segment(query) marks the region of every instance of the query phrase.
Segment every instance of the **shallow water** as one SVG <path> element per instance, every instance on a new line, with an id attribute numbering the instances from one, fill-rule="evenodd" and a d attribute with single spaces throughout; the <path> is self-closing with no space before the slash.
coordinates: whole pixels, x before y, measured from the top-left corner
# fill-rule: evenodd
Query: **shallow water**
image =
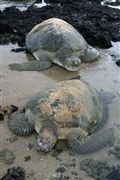
<path id="1" fill-rule="evenodd" d="M 101 0 L 101 5 L 105 5 L 106 6 L 120 10 L 120 6 L 119 5 L 117 6 L 110 5 L 106 5 L 105 2 L 116 2 L 116 0 L 103 0 L 102 2 Z"/>
<path id="2" fill-rule="evenodd" d="M 27 9 L 28 7 L 34 3 L 34 0 L 26 0 L 18 1 L 20 0 L 15 1 L 7 0 L 0 0 L 0 10 L 4 10 L 6 7 L 15 6 L 20 10 L 23 11 Z M 46 2 L 45 4 L 44 0 L 42 0 L 42 3 L 39 3 L 33 4 L 37 7 L 41 7 L 39 8 L 46 6 Z"/>
<path id="3" fill-rule="evenodd" d="M 111 95 L 114 96 L 112 103 L 108 105 L 109 111 L 109 117 L 106 123 L 102 128 L 103 129 L 109 128 L 115 126 L 115 124 L 120 124 L 120 94 L 119 90 L 120 80 L 120 68 L 116 65 L 114 60 L 112 60 L 110 56 L 102 52 L 102 57 L 99 61 L 89 64 L 81 64 L 81 68 L 79 72 L 70 72 L 62 68 L 54 65 L 51 69 L 40 72 L 21 72 L 13 71 L 9 70 L 8 66 L 10 63 L 21 62 L 27 61 L 32 59 L 32 56 L 26 56 L 25 52 L 16 53 L 11 51 L 12 48 L 17 48 L 17 45 L 8 45 L 0 46 L 1 56 L 1 71 L 0 75 L 1 81 L 1 95 L 0 97 L 1 105 L 12 104 L 16 105 L 20 107 L 32 96 L 40 90 L 46 87 L 51 86 L 57 82 L 68 79 L 76 77 L 80 75 L 81 79 L 86 81 L 95 87 L 100 91 L 101 89 L 107 93 L 109 99 Z M 75 177 L 71 174 L 72 169 L 78 173 L 78 177 L 84 180 L 92 180 L 92 178 L 88 177 L 84 171 L 79 171 L 79 162 L 81 159 L 90 158 L 99 159 L 101 160 L 106 159 L 115 164 L 119 163 L 119 162 L 114 155 L 109 155 L 109 146 L 95 153 L 88 155 L 81 155 L 73 157 L 68 155 L 68 151 L 62 152 L 58 157 L 62 160 L 57 159 L 50 154 L 44 155 L 39 155 L 36 151 L 36 141 L 33 135 L 25 138 L 21 137 L 18 137 L 18 140 L 12 143 L 10 143 L 7 139 L 13 135 L 9 130 L 7 126 L 7 121 L 3 121 L 5 122 L 0 122 L 1 128 L 1 147 L 6 147 L 12 150 L 16 157 L 13 165 L 24 167 L 27 175 L 27 179 L 33 180 L 35 178 L 38 180 L 48 180 L 52 177 L 56 176 L 57 173 L 55 171 L 62 163 L 69 164 L 73 162 L 73 159 L 75 159 L 76 164 L 75 168 L 71 167 L 67 168 L 65 174 L 70 176 L 70 180 L 74 180 Z M 0 171 L 0 177 L 5 174 L 6 170 L 9 166 L 2 163 L 2 167 Z M 120 140 L 120 129 L 115 127 L 115 134 L 117 137 L 117 141 Z M 26 162 L 24 161 L 24 157 L 31 154 L 31 160 Z M 32 150 L 28 150 L 27 145 L 30 143 L 35 145 Z M 30 173 L 32 169 L 34 171 L 34 175 L 31 178 Z"/>
<path id="4" fill-rule="evenodd" d="M 22 11 L 27 10 L 28 7 L 34 3 L 34 1 L 32 0 L 22 0 L 22 2 L 18 0 L 17 1 L 5 0 L 0 0 L 0 10 L 2 10 L 3 11 L 6 7 L 15 6 L 20 10 Z M 37 3 L 33 4 L 38 8 L 41 8 L 47 5 L 50 5 L 46 3 L 45 4 L 44 0 L 42 0 L 42 3 Z M 108 5 L 105 4 L 106 0 L 102 0 L 104 1 L 101 0 L 101 6 L 102 5 L 104 5 L 112 8 L 119 9 L 120 11 L 120 6 L 116 6 Z M 110 0 L 110 2 L 113 1 L 111 2 L 116 2 L 116 0 Z"/>

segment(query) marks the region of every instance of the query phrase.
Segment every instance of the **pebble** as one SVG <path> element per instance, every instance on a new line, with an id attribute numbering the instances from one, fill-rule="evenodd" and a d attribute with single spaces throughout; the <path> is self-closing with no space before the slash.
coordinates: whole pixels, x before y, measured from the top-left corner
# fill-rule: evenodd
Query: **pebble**
<path id="1" fill-rule="evenodd" d="M 74 171 L 71 171 L 71 174 L 75 176 L 76 176 L 78 175 L 79 174 Z"/>
<path id="2" fill-rule="evenodd" d="M 25 156 L 24 159 L 25 161 L 29 161 L 31 158 L 30 154 L 29 156 Z"/>
<path id="3" fill-rule="evenodd" d="M 16 52 L 16 53 L 25 51 L 27 49 L 25 48 L 18 48 L 14 49 L 11 49 L 12 52 Z"/>
<path id="4" fill-rule="evenodd" d="M 58 173 L 61 172 L 59 173 L 64 173 L 66 170 L 64 166 L 62 167 L 60 167 L 56 169 L 56 172 Z"/>
<path id="5" fill-rule="evenodd" d="M 17 140 L 19 138 L 15 135 L 14 135 L 7 139 L 9 142 L 13 142 Z"/>
<path id="6" fill-rule="evenodd" d="M 30 144 L 30 142 L 27 146 L 28 150 L 31 150 L 34 146 L 34 144 Z"/>
<path id="7" fill-rule="evenodd" d="M 14 105 L 11 105 L 12 111 L 11 113 L 18 111 L 18 107 Z"/>

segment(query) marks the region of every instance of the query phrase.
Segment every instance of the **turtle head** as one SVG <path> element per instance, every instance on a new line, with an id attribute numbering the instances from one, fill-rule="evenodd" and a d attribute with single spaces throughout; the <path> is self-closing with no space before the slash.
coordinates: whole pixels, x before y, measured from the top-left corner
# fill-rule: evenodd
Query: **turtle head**
<path id="1" fill-rule="evenodd" d="M 72 71 L 78 71 L 80 67 L 81 61 L 78 57 L 74 56 L 69 56 L 68 58 L 67 56 L 66 62 L 65 60 L 64 66 L 67 70 Z"/>
<path id="2" fill-rule="evenodd" d="M 43 131 L 39 133 L 39 135 L 37 139 L 37 151 L 44 152 L 44 153 L 50 151 L 52 149 L 56 142 L 57 138 L 54 133 L 53 133 L 51 129 L 44 129 Z"/>

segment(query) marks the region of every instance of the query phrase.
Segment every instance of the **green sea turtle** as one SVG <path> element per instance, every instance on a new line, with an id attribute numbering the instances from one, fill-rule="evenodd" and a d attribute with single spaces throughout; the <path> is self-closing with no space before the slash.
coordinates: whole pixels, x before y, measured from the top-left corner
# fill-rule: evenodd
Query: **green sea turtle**
<path id="1" fill-rule="evenodd" d="M 100 134 L 101 133 L 97 133 L 89 137 L 89 135 L 93 134 L 96 128 L 101 124 L 103 117 L 103 106 L 99 94 L 96 89 L 91 86 L 87 83 L 83 81 L 77 80 L 69 80 L 58 83 L 50 88 L 44 89 L 34 96 L 24 105 L 23 109 L 18 111 L 19 112 L 14 113 L 9 122 L 9 127 L 12 132 L 18 135 L 27 135 L 31 134 L 34 130 L 38 133 L 37 144 L 39 150 L 45 152 L 50 151 L 54 146 L 58 139 L 64 139 L 68 140 L 68 143 L 71 149 L 75 152 L 84 153 L 88 153 L 93 152 L 103 147 L 110 142 L 113 135 L 113 129 L 106 130 Z"/>
<path id="2" fill-rule="evenodd" d="M 96 49 L 90 46 L 80 34 L 74 27 L 63 20 L 58 18 L 50 18 L 37 25 L 30 31 L 26 37 L 26 46 L 29 51 L 33 54 L 36 59 L 36 61 L 20 64 L 10 64 L 10 68 L 13 70 L 26 71 L 31 71 L 48 69 L 52 64 L 53 63 L 57 64 L 71 71 L 75 71 L 79 70 L 81 62 L 81 61 L 86 62 L 91 62 L 95 60 L 96 60 L 99 55 L 99 51 Z"/>

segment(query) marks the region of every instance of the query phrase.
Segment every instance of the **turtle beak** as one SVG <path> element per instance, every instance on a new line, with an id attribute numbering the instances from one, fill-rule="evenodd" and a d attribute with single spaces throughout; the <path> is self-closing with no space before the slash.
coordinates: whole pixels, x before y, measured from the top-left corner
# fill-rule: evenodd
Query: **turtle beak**
<path id="1" fill-rule="evenodd" d="M 37 140 L 37 151 L 39 152 L 43 152 L 44 153 L 49 151 L 50 149 L 50 142 L 44 142 L 42 136 L 40 139 L 40 136 Z"/>

